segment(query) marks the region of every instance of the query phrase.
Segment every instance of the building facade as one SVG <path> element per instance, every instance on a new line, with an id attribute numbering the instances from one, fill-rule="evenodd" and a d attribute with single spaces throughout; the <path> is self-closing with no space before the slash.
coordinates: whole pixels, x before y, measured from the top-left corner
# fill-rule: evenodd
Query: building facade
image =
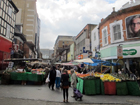
<path id="1" fill-rule="evenodd" d="M 38 35 L 38 29 L 37 31 L 38 26 L 39 25 L 37 24 L 41 22 L 38 22 L 38 13 L 37 15 L 36 1 L 38 0 L 13 0 L 13 1 L 18 8 L 19 10 L 18 14 L 16 16 L 17 20 L 16 18 L 16 25 L 19 25 L 19 27 L 22 27 L 23 25 L 22 32 L 26 37 L 27 43 L 28 41 L 30 45 L 31 44 L 30 46 L 35 47 L 33 48 L 33 52 L 32 53 L 32 49 L 28 49 L 31 51 L 32 57 L 32 58 L 36 58 L 37 57 L 36 44 L 39 45 L 35 42 L 38 42 L 36 41 L 38 37 L 37 33 Z"/>
<path id="2" fill-rule="evenodd" d="M 75 41 L 76 45 L 76 51 L 75 55 L 76 57 L 75 58 L 77 59 L 88 58 L 88 52 L 92 51 L 91 50 L 91 32 L 95 27 L 97 25 L 91 24 L 87 24 L 80 32 L 76 37 Z"/>
<path id="3" fill-rule="evenodd" d="M 125 67 L 133 72 L 137 67 L 137 69 L 139 68 L 140 60 L 140 55 L 139 57 L 140 51 L 140 7 L 140 1 L 138 0 L 134 1 L 136 2 L 127 3 L 118 11 L 116 12 L 113 8 L 113 11 L 109 16 L 104 19 L 103 18 L 100 24 L 99 24 L 100 42 L 100 47 L 101 59 L 107 60 L 113 62 L 118 60 L 119 59 L 119 63 Z M 119 53 L 122 52 L 122 55 L 123 59 L 120 59 L 117 54 Z M 120 50 L 116 47 L 118 46 L 122 46 L 122 50 Z"/>
<path id="4" fill-rule="evenodd" d="M 99 38 L 99 32 L 98 28 L 99 26 L 98 25 L 92 30 L 91 35 L 91 45 L 92 57 L 96 59 L 99 59 L 100 57 L 100 53 L 99 52 L 100 48 L 100 44 L 99 41 L 100 43 Z"/>
<path id="5" fill-rule="evenodd" d="M 51 63 L 52 59 L 52 55 L 54 52 L 54 50 L 46 49 L 40 49 L 40 51 L 42 54 L 42 58 L 43 62 L 45 62 L 49 64 Z"/>
<path id="6" fill-rule="evenodd" d="M 67 55 L 69 48 L 70 50 L 70 46 L 74 41 L 74 37 L 72 36 L 58 36 L 55 42 L 54 49 L 54 58 L 55 58 L 53 62 L 59 62 L 64 61 L 62 62 L 67 62 Z"/>
<path id="7" fill-rule="evenodd" d="M 16 15 L 18 11 L 18 9 L 15 5 L 12 0 L 0 0 L 0 46 L 1 44 L 0 51 L 0 69 L 5 69 L 6 65 L 7 66 L 6 62 L 3 61 L 3 60 L 11 57 L 11 51 L 13 50 L 12 43 L 13 45 L 14 33 L 15 27 Z"/>

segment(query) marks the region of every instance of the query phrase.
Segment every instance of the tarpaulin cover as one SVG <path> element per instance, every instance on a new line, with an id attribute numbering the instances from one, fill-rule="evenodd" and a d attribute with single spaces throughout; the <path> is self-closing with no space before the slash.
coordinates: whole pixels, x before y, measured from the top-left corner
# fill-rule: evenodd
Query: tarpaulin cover
<path id="1" fill-rule="evenodd" d="M 104 93 L 108 95 L 116 95 L 116 82 L 104 82 Z"/>
<path id="2" fill-rule="evenodd" d="M 101 94 L 101 84 L 100 81 L 101 83 L 100 79 L 95 79 L 95 82 L 96 94 Z"/>
<path id="3" fill-rule="evenodd" d="M 140 89 L 138 84 L 137 81 L 127 81 L 126 84 L 127 82 L 128 91 L 129 95 L 140 96 Z"/>
<path id="4" fill-rule="evenodd" d="M 88 80 L 84 80 L 84 93 L 87 95 L 91 95 L 96 94 L 95 80 L 90 80 L 86 79 Z"/>
<path id="5" fill-rule="evenodd" d="M 27 74 L 25 73 L 21 73 L 11 72 L 11 79 L 14 80 L 20 80 L 23 81 L 21 80 L 26 81 L 27 79 Z"/>
<path id="6" fill-rule="evenodd" d="M 80 78 L 78 78 L 77 88 L 82 94 L 83 92 L 83 88 L 84 80 Z"/>
<path id="7" fill-rule="evenodd" d="M 116 82 L 116 85 L 117 95 L 128 95 L 128 91 L 126 82 L 124 81 L 122 82 Z"/>

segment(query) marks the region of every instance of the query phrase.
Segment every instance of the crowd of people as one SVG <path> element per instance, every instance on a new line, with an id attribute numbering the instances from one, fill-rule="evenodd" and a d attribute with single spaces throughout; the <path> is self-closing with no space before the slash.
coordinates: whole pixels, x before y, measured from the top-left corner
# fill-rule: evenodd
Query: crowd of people
<path id="1" fill-rule="evenodd" d="M 47 74 L 46 77 L 46 82 L 47 82 L 50 89 L 53 90 L 54 90 L 54 86 L 56 90 L 57 89 L 62 89 L 63 93 L 63 102 L 68 102 L 69 92 L 68 92 L 70 85 L 73 89 L 73 94 L 74 95 L 70 96 L 74 98 L 75 97 L 74 92 L 75 87 L 76 89 L 77 83 L 77 77 L 75 73 L 75 70 L 73 68 L 69 68 L 71 71 L 71 79 L 70 81 L 70 77 L 68 73 L 66 68 L 64 67 L 61 68 L 60 66 L 52 66 L 48 71 L 48 69 L 47 67 L 46 74 Z"/>

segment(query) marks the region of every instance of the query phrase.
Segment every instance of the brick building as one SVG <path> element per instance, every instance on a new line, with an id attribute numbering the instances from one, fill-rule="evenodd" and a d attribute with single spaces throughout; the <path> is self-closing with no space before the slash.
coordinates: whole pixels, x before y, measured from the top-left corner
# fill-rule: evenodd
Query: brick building
<path id="1" fill-rule="evenodd" d="M 122 54 L 123 59 L 119 60 L 119 64 L 120 63 L 128 69 L 132 71 L 133 71 L 134 68 L 131 67 L 135 66 L 132 64 L 136 61 L 138 66 L 140 63 L 140 56 L 139 58 L 140 50 L 140 7 L 140 1 L 138 0 L 137 0 L 134 2 L 131 0 L 131 2 L 124 5 L 123 5 L 121 9 L 116 12 L 115 9 L 116 8 L 113 8 L 113 12 L 104 19 L 102 19 L 100 24 L 99 25 L 99 31 L 100 37 L 99 35 L 100 41 L 100 47 L 101 59 L 107 60 L 111 62 L 115 62 L 118 58 L 119 59 L 117 55 L 118 51 L 117 46 L 122 46 Z M 136 26 L 139 27 L 137 34 L 134 31 Z M 134 19 L 137 19 L 137 22 L 134 22 Z M 136 67 L 139 68 L 139 66 Z"/>

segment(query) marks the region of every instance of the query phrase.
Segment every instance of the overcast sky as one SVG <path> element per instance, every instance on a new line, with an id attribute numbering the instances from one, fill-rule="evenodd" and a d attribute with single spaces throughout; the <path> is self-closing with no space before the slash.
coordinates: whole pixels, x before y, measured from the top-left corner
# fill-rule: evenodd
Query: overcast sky
<path id="1" fill-rule="evenodd" d="M 37 10 L 39 17 L 41 21 L 40 40 L 40 48 L 51 49 L 53 49 L 55 42 L 59 34 L 60 35 L 77 36 L 78 33 L 88 24 L 99 24 L 99 23 L 101 19 L 107 17 L 112 11 L 112 9 L 114 6 L 116 11 L 120 9 L 122 6 L 123 5 L 129 1 L 130 0 L 37 0 Z"/>

